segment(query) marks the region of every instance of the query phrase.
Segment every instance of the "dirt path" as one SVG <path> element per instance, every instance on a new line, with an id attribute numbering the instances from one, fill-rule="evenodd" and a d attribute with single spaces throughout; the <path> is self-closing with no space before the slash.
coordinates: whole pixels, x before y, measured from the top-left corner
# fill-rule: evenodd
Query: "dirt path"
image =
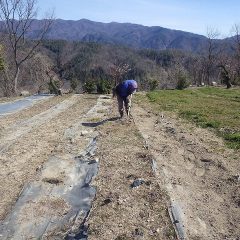
<path id="1" fill-rule="evenodd" d="M 135 122 L 147 143 L 151 152 L 156 160 L 158 169 L 157 176 L 160 183 L 164 182 L 164 187 L 170 196 L 173 205 L 178 206 L 182 211 L 181 215 L 186 231 L 186 239 L 195 240 L 199 239 L 220 240 L 225 239 L 232 240 L 239 239 L 240 235 L 240 204 L 239 175 L 240 171 L 239 162 L 239 153 L 228 150 L 226 150 L 221 140 L 207 130 L 198 128 L 172 117 L 165 116 L 161 113 L 154 113 L 149 106 L 144 108 L 135 106 L 134 111 L 134 116 Z"/>

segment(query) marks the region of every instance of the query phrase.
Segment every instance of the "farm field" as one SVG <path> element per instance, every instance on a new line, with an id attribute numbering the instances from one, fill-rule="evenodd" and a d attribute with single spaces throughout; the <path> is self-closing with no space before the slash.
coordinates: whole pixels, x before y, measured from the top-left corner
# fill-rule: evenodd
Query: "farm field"
<path id="1" fill-rule="evenodd" d="M 238 125 L 226 117 L 209 117 L 208 111 L 194 104 L 199 95 L 219 100 L 228 104 L 239 104 L 237 96 L 238 90 L 227 93 L 223 90 L 216 91 L 209 89 L 182 91 L 164 91 L 137 94 L 134 98 L 131 118 L 118 119 L 116 100 L 109 95 L 65 95 L 61 97 L 52 97 L 39 102 L 23 110 L 0 117 L 1 142 L 0 147 L 1 154 L 0 187 L 0 233 L 1 239 L 29 239 L 62 239 L 74 236 L 86 236 L 90 239 L 137 239 L 143 237 L 147 239 L 176 239 L 176 235 L 180 236 L 184 235 L 185 239 L 236 239 L 239 235 L 239 151 L 236 143 L 228 145 L 219 133 L 222 127 L 234 129 L 234 134 L 238 133 Z M 200 124 L 193 118 L 186 117 L 183 112 L 194 112 L 205 119 Z M 219 120 L 219 125 L 211 130 L 202 123 Z M 176 209 L 179 213 L 178 224 L 171 222 L 170 218 Z M 212 104 L 217 108 L 220 104 Z"/>

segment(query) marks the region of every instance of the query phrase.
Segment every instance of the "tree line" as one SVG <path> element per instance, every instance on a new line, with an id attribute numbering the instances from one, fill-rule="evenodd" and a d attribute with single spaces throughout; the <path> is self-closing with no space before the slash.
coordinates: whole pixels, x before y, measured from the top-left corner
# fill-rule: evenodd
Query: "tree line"
<path id="1" fill-rule="evenodd" d="M 195 85 L 199 86 L 217 84 L 224 84 L 229 88 L 233 85 L 240 85 L 240 44 L 239 25 L 234 26 L 234 37 L 230 38 L 225 41 L 218 40 L 218 34 L 216 30 L 208 29 L 206 45 L 202 49 L 201 53 L 194 53 L 172 49 L 159 50 L 149 49 L 133 49 L 122 46 L 118 46 L 109 44 L 104 44 L 47 40 L 44 38 L 53 21 L 53 15 L 48 16 L 39 30 L 39 36 L 34 40 L 28 40 L 25 36 L 31 29 L 32 22 L 37 13 L 36 8 L 36 0 L 2 0 L 0 3 L 0 16 L 4 24 L 2 26 L 0 48 L 0 95 L 5 96 L 17 95 L 23 89 L 32 92 L 58 92 L 61 87 L 69 90 L 67 91 L 75 91 L 100 92 L 98 93 L 110 92 L 112 87 L 124 79 L 135 79 L 139 82 L 140 88 L 144 90 L 165 89 L 183 89 L 190 85 Z"/>

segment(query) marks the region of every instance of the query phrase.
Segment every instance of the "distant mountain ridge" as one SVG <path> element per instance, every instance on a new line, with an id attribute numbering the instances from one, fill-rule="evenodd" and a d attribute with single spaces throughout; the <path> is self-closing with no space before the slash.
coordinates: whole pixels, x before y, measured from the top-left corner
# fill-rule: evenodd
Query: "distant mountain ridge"
<path id="1" fill-rule="evenodd" d="M 171 48 L 179 49 L 192 52 L 200 52 L 207 43 L 207 38 L 204 36 L 188 32 L 177 30 L 173 30 L 156 26 L 150 27 L 136 24 L 126 23 L 119 23 L 115 22 L 107 23 L 96 22 L 85 19 L 77 20 L 79 21 L 56 19 L 54 22 L 46 37 L 46 38 L 56 40 L 79 41 L 102 43 L 108 43 L 116 45 L 124 45 L 133 48 L 145 48 L 161 50 Z M 31 31 L 28 35 L 32 40 L 36 37 L 41 25 L 41 20 L 34 20 Z"/>

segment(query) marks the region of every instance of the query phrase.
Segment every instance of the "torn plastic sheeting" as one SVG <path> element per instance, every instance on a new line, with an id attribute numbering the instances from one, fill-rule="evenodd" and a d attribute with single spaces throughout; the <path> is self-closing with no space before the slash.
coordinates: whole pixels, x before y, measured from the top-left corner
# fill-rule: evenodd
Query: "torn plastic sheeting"
<path id="1" fill-rule="evenodd" d="M 74 220 L 74 222 L 79 223 L 79 218 L 80 220 L 80 225 L 74 224 L 72 227 L 72 231 L 69 231 L 67 235 L 64 239 L 65 240 L 87 240 L 88 236 L 88 225 L 87 227 L 86 222 L 90 213 L 90 210 L 82 216 L 82 213 L 80 212 L 77 214 Z M 75 226 L 76 225 L 78 226 Z"/>
<path id="2" fill-rule="evenodd" d="M 78 159 L 81 161 L 89 161 L 89 157 L 90 159 L 93 155 L 94 157 L 95 152 L 97 148 L 96 141 L 97 141 L 97 137 L 94 137 L 91 141 L 90 143 L 85 150 L 85 151 L 82 152 L 81 155 L 80 155 L 77 157 L 75 158 Z"/>
<path id="3" fill-rule="evenodd" d="M 75 186 L 67 192 L 63 189 L 61 193 L 64 200 L 68 203 L 71 208 L 67 215 L 60 219 L 56 219 L 55 218 L 53 222 L 50 217 L 41 217 L 38 222 L 37 229 L 33 218 L 33 222 L 29 221 L 27 225 L 22 228 L 21 223 L 19 227 L 18 218 L 19 214 L 23 208 L 28 202 L 32 202 L 36 201 L 41 194 L 41 186 L 32 184 L 25 189 L 21 197 L 18 201 L 14 209 L 12 214 L 7 218 L 0 228 L 0 232 L 2 233 L 1 239 L 20 239 L 17 237 L 21 236 L 26 237 L 30 236 L 34 238 L 40 238 L 44 235 L 51 231 L 55 229 L 60 229 L 65 225 L 69 225 L 70 220 L 81 213 L 82 219 L 84 219 L 89 211 L 91 207 L 91 203 L 94 198 L 96 193 L 95 188 L 91 187 L 87 182 L 92 178 L 92 174 L 88 180 L 84 181 L 84 185 L 77 185 Z M 78 228 L 81 228 L 81 224 Z M 80 237 L 75 239 L 81 239 Z M 87 173 L 89 174 L 89 170 Z"/>
<path id="4" fill-rule="evenodd" d="M 88 189 L 88 191 L 91 191 L 92 195 L 91 199 L 90 204 L 85 205 L 84 217 L 80 226 L 69 232 L 65 239 L 68 240 L 83 240 L 87 239 L 88 234 L 87 230 L 88 230 L 85 224 L 87 218 L 91 208 L 91 203 L 93 200 L 95 196 L 96 192 L 95 188 L 94 188 L 89 185 L 92 180 L 93 177 L 97 175 L 98 169 L 98 162 L 92 160 L 93 155 L 94 155 L 97 148 L 96 144 L 97 140 L 96 136 L 91 142 L 83 153 L 76 159 L 78 159 L 80 164 L 87 164 L 89 167 L 85 179 L 85 184 L 84 188 Z M 70 202 L 72 201 L 69 198 Z M 83 206 L 80 208 L 83 209 Z"/>
<path id="5" fill-rule="evenodd" d="M 32 232 L 32 230 L 33 226 L 31 224 L 27 226 L 26 226 L 22 229 L 20 229 L 18 222 L 18 215 L 19 217 L 21 211 L 24 207 L 27 202 L 33 201 L 37 198 L 38 198 L 41 192 L 41 185 L 34 184 L 30 184 L 25 187 L 25 188 L 16 203 L 12 212 L 5 220 L 0 226 L 1 239 L 5 240 L 6 239 L 18 239 L 18 235 L 19 237 L 23 237 L 23 231 L 28 232 Z M 39 236 L 43 235 L 44 231 L 48 225 L 49 223 L 49 219 L 45 219 L 34 231 L 37 236 Z"/>
<path id="6" fill-rule="evenodd" d="M 132 188 L 136 188 L 145 183 L 145 181 L 141 179 L 138 179 L 134 180 L 134 181 L 131 185 Z"/>
<path id="7" fill-rule="evenodd" d="M 60 232 L 68 239 L 73 239 L 82 240 L 86 239 L 86 227 L 84 224 L 91 208 L 91 205 L 96 193 L 95 188 L 89 185 L 93 177 L 97 174 L 98 168 L 98 161 L 93 162 L 92 156 L 93 156 L 96 149 L 96 138 L 94 138 L 81 156 L 82 161 L 77 161 L 74 170 L 75 173 L 73 181 L 77 181 L 71 186 L 64 184 L 58 185 L 48 184 L 44 184 L 41 182 L 34 182 L 26 187 L 19 198 L 12 212 L 0 226 L 0 239 L 5 240 L 9 239 L 16 240 L 20 238 L 25 239 L 31 237 L 35 239 L 45 237 L 49 233 L 55 232 L 55 235 Z M 28 207 L 28 203 L 33 203 L 37 202 L 46 196 L 48 200 L 52 196 L 63 199 L 67 203 L 70 208 L 65 215 L 50 216 L 46 213 L 41 216 L 34 216 L 29 213 L 27 221 L 23 219 L 23 223 L 19 217 Z M 66 231 L 66 226 L 68 226 L 68 231 Z M 55 239 L 59 239 L 58 234 Z M 64 228 L 65 233 L 62 233 L 63 229 Z M 90 165 L 88 162 L 92 161 Z"/>
<path id="8" fill-rule="evenodd" d="M 169 214 L 172 222 L 174 226 L 177 236 L 179 240 L 185 240 L 185 228 L 182 221 L 181 214 L 181 209 L 179 205 L 175 202 L 173 202 L 172 200 L 171 205 L 168 210 L 169 210 Z"/>
<path id="9" fill-rule="evenodd" d="M 157 163 L 155 159 L 152 159 L 152 170 L 156 175 L 157 171 Z"/>
<path id="10" fill-rule="evenodd" d="M 71 215 L 67 218 L 70 219 L 74 216 L 74 221 L 65 239 L 68 240 L 70 239 L 83 240 L 87 239 L 87 228 L 85 225 L 85 223 L 91 208 L 91 203 L 93 200 L 95 196 L 96 192 L 95 188 L 92 187 L 86 184 L 83 188 L 74 190 L 76 194 L 69 197 L 69 199 L 68 199 L 75 208 L 74 210 L 73 208 Z M 78 201 L 80 197 L 82 201 Z M 80 225 L 79 222 L 79 218 L 80 220 Z"/>

